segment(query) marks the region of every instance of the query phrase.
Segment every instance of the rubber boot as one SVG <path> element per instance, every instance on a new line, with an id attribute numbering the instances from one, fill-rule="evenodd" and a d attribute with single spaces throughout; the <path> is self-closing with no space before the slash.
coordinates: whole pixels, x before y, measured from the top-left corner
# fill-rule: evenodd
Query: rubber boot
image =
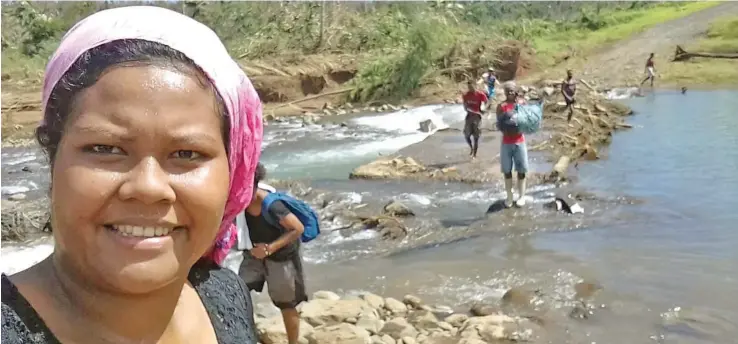
<path id="1" fill-rule="evenodd" d="M 516 205 L 520 207 L 524 206 L 525 204 L 526 183 L 526 179 L 518 179 L 518 186 L 519 196 L 517 202 L 516 200 Z"/>
<path id="2" fill-rule="evenodd" d="M 506 195 L 505 206 L 509 208 L 513 206 L 513 198 L 514 200 L 513 191 L 513 179 L 506 179 L 504 180 Z"/>

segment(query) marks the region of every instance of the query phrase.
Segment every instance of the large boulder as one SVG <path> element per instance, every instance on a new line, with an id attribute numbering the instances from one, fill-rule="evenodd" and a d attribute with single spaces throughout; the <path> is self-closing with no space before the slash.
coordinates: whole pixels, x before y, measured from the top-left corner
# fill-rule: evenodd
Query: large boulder
<path id="1" fill-rule="evenodd" d="M 345 323 L 327 326 L 322 326 L 315 329 L 316 330 L 306 337 L 310 344 L 371 344 L 372 340 L 370 334 L 365 330 L 353 325 Z"/>
<path id="2" fill-rule="evenodd" d="M 301 304 L 299 310 L 302 318 L 310 324 L 314 326 L 338 324 L 344 322 L 348 319 L 352 318 L 357 319 L 363 314 L 376 312 L 370 305 L 363 300 L 357 299 L 328 300 L 324 299 L 317 299 Z"/>
<path id="3" fill-rule="evenodd" d="M 358 167 L 351 172 L 350 176 L 351 179 L 397 179 L 409 177 L 426 171 L 427 168 L 410 157 L 395 157 L 397 158 L 385 159 L 380 159 Z"/>

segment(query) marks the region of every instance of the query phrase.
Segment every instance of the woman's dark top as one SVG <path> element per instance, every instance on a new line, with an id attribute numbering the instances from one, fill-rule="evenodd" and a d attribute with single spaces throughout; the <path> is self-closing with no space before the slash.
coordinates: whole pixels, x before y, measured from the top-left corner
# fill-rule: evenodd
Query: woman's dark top
<path id="1" fill-rule="evenodd" d="M 188 279 L 199 295 L 211 321 L 218 343 L 225 344 L 257 343 L 253 313 L 252 301 L 243 281 L 234 273 L 226 268 L 222 268 L 210 262 L 200 261 L 192 267 Z M 33 308 L 6 275 L 2 274 L 2 324 L 1 343 L 6 344 L 21 344 L 60 343 Z"/>

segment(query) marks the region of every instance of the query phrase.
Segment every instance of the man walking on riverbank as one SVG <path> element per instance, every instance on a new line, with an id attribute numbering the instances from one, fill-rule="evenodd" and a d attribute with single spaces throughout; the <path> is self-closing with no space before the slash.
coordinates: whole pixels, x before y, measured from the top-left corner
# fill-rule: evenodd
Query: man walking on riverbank
<path id="1" fill-rule="evenodd" d="M 301 254 L 300 253 L 301 236 L 304 230 L 304 226 L 297 216 L 291 212 L 286 204 L 280 200 L 275 200 L 266 210 L 262 206 L 270 192 L 258 187 L 260 181 L 264 179 L 266 171 L 263 165 L 259 164 L 257 168 L 254 180 L 254 186 L 255 194 L 250 204 L 246 209 L 245 214 L 250 239 L 254 247 L 243 253 L 244 258 L 239 269 L 239 274 L 244 280 L 250 290 L 262 291 L 265 283 L 268 285 L 268 292 L 272 301 L 281 311 L 287 334 L 289 344 L 297 344 L 299 337 L 300 316 L 296 309 L 297 305 L 307 300 Z M 271 217 L 278 226 L 272 225 L 265 217 Z"/>
<path id="2" fill-rule="evenodd" d="M 645 82 L 650 80 L 650 84 L 652 89 L 654 86 L 655 72 L 656 74 L 653 58 L 654 60 L 654 53 L 651 53 L 649 57 L 646 62 L 645 69 L 646 74 L 647 74 L 646 78 L 642 81 L 640 85 L 642 86 Z"/>
<path id="3" fill-rule="evenodd" d="M 518 96 L 517 87 L 513 81 L 504 82 L 503 89 L 506 98 L 505 101 L 499 104 L 496 111 L 498 129 L 503 133 L 500 154 L 501 170 L 504 176 L 504 184 L 506 195 L 505 206 L 510 208 L 514 204 L 520 207 L 525 206 L 526 179 L 525 179 L 528 167 L 527 150 L 523 133 L 520 131 L 515 120 L 516 108 L 518 104 Z M 513 193 L 513 184 L 512 173 L 514 167 L 518 175 L 518 188 L 519 196 L 518 200 L 514 202 Z"/>
<path id="4" fill-rule="evenodd" d="M 486 109 L 487 104 L 489 100 L 486 94 L 483 92 L 476 90 L 474 82 L 470 79 L 467 83 L 467 92 L 462 96 L 464 109 L 467 113 L 465 118 L 464 135 L 466 141 L 470 148 L 470 156 L 474 159 L 476 158 L 481 132 L 480 126 L 482 118 L 482 114 Z"/>
<path id="5" fill-rule="evenodd" d="M 573 77 L 573 73 L 572 70 L 567 70 L 567 77 L 563 81 L 561 85 L 561 91 L 565 101 L 566 107 L 569 111 L 569 113 L 567 117 L 567 121 L 570 122 L 573 116 L 574 109 L 573 105 L 575 102 L 576 85 L 576 81 Z"/>

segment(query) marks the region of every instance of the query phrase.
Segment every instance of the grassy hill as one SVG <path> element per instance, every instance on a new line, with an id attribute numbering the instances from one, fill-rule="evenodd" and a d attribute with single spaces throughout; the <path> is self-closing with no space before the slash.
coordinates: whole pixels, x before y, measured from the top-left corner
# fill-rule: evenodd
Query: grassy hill
<path id="1" fill-rule="evenodd" d="M 423 95 L 422 88 L 429 85 L 447 85 L 476 75 L 489 65 L 497 66 L 505 80 L 552 66 L 573 56 L 581 56 L 661 22 L 680 17 L 713 5 L 714 2 L 502 2 L 448 3 L 437 1 L 417 3 L 348 2 L 344 3 L 262 2 L 170 2 L 153 4 L 182 12 L 208 25 L 218 33 L 231 53 L 254 79 L 266 102 L 280 103 L 340 86 L 353 89 L 342 96 L 353 101 L 395 101 Z M 78 20 L 98 10 L 123 5 L 117 2 L 53 2 L 41 3 L 15 2 L 2 6 L 2 72 L 3 88 L 11 90 L 36 89 L 41 82 L 45 63 L 65 31 Z M 310 78 L 322 78 L 327 81 L 315 81 Z"/>

